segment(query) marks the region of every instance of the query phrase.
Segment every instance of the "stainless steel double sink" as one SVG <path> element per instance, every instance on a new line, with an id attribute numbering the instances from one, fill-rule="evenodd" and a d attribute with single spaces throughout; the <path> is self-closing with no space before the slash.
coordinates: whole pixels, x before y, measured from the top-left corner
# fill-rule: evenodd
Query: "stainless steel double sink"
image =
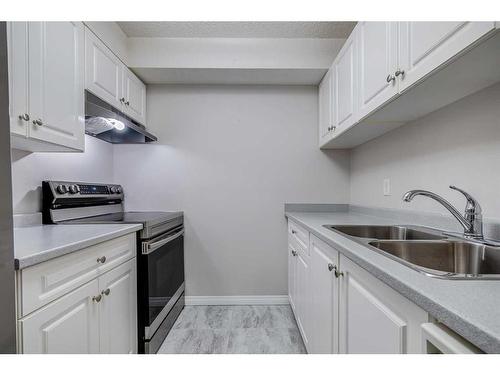
<path id="1" fill-rule="evenodd" d="M 369 248 L 382 254 L 428 276 L 449 279 L 500 279 L 500 246 L 493 246 L 488 244 L 456 238 L 434 229 L 417 226 L 396 225 L 390 226 L 366 225 L 324 225 L 329 229 L 340 234 L 345 235 Z"/>

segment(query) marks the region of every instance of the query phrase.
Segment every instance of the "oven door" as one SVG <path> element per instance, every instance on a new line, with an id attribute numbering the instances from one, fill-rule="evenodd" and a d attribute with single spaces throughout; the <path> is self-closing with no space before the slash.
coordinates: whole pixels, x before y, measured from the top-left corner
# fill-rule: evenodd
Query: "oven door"
<path id="1" fill-rule="evenodd" d="M 139 274 L 139 289 L 142 295 L 139 317 L 143 320 L 140 325 L 145 328 L 143 334 L 146 341 L 150 340 L 163 322 L 168 314 L 184 291 L 184 227 L 181 225 L 164 234 L 147 241 L 142 241 L 142 249 L 139 263 L 140 265 Z"/>

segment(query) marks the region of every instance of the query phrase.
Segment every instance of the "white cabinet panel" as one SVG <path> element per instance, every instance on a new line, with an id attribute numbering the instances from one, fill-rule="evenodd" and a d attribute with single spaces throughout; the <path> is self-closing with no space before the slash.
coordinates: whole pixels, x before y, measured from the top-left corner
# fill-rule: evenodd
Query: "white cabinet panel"
<path id="1" fill-rule="evenodd" d="M 311 345 L 311 353 L 318 354 L 333 354 L 338 352 L 338 278 L 335 277 L 335 267 L 338 267 L 338 252 L 315 237 L 311 235 L 311 287 L 310 292 L 312 296 L 311 315 L 311 333 L 310 337 Z"/>
<path id="2" fill-rule="evenodd" d="M 310 277 L 310 272 L 308 260 L 300 251 L 296 257 L 296 308 L 297 314 L 296 316 L 298 325 L 301 332 L 304 343 L 309 352 L 310 349 L 310 343 L 309 339 L 310 329 L 310 314 L 311 302 Z"/>
<path id="3" fill-rule="evenodd" d="M 133 353 L 137 353 L 137 303 L 136 280 L 136 262 L 134 258 L 103 275 L 99 279 L 99 290 L 101 291 L 102 299 L 100 303 L 100 349 L 102 353 L 114 354 Z"/>
<path id="4" fill-rule="evenodd" d="M 340 284 L 339 341 L 339 351 L 346 354 L 355 353 L 420 353 L 421 334 L 420 325 L 427 321 L 427 314 L 421 309 L 344 256 L 340 255 L 340 267 L 342 274 Z"/>
<path id="5" fill-rule="evenodd" d="M 9 106 L 10 128 L 11 133 L 26 137 L 28 136 L 28 128 L 31 123 L 28 105 L 28 22 L 7 22 L 8 48 L 9 89 Z"/>
<path id="6" fill-rule="evenodd" d="M 43 353 L 51 354 L 74 353 L 85 353 L 92 354 L 99 353 L 99 336 L 98 303 L 91 299 L 99 294 L 98 281 L 94 280 L 81 287 L 23 319 L 19 322 L 23 353 Z"/>
<path id="7" fill-rule="evenodd" d="M 357 46 L 358 50 L 358 89 L 359 117 L 362 118 L 389 100 L 389 99 L 398 94 L 398 80 L 395 75 L 397 69 L 398 49 L 398 26 L 397 22 L 359 22 L 357 32 L 358 42 Z"/>
<path id="8" fill-rule="evenodd" d="M 123 100 L 122 89 L 122 85 L 123 64 L 90 30 L 86 28 L 85 31 L 85 88 L 111 105 L 120 110 Z"/>
<path id="9" fill-rule="evenodd" d="M 399 57 L 400 68 L 404 70 L 405 74 L 401 77 L 400 90 L 404 90 L 462 51 L 484 35 L 495 28 L 494 22 L 400 22 L 399 29 L 400 46 Z"/>
<path id="10" fill-rule="evenodd" d="M 355 114 L 356 104 L 356 88 L 355 81 L 356 77 L 355 56 L 355 33 L 353 32 L 341 50 L 333 65 L 334 73 L 335 100 L 334 113 L 336 117 L 336 121 L 337 130 L 346 129 L 356 122 Z"/>
<path id="11" fill-rule="evenodd" d="M 288 290 L 289 302 L 293 310 L 296 311 L 296 306 L 295 302 L 296 296 L 296 258 L 297 250 L 293 248 L 293 247 L 290 243 L 288 246 Z"/>
<path id="12" fill-rule="evenodd" d="M 320 146 L 324 140 L 324 139 L 329 137 L 331 133 L 332 126 L 334 125 L 333 106 L 333 97 L 332 72 L 330 69 L 325 75 L 322 80 L 320 84 L 318 89 L 319 123 L 319 140 Z"/>
<path id="13" fill-rule="evenodd" d="M 146 121 L 146 86 L 127 68 L 123 66 L 123 80 L 124 112 L 135 120 L 144 125 Z"/>
<path id="14" fill-rule="evenodd" d="M 32 138 L 80 150 L 84 149 L 84 50 L 84 30 L 82 22 L 29 22 L 29 104 L 32 121 L 28 135 Z"/>

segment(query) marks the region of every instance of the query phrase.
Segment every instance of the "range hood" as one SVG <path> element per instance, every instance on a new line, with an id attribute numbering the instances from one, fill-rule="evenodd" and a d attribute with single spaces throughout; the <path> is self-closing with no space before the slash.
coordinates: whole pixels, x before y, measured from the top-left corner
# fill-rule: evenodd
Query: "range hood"
<path id="1" fill-rule="evenodd" d="M 112 106 L 86 90 L 85 93 L 85 133 L 92 136 L 113 144 L 136 144 L 153 142 L 157 141 L 157 137 L 148 132 L 144 126 L 136 122 L 122 112 Z"/>

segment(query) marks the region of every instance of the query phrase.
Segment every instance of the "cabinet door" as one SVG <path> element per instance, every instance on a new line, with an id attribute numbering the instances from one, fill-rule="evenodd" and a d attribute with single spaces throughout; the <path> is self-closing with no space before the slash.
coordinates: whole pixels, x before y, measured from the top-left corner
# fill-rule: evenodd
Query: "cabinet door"
<path id="1" fill-rule="evenodd" d="M 289 301 L 292 309 L 296 314 L 296 305 L 295 301 L 296 295 L 296 251 L 290 243 L 288 246 L 288 291 Z"/>
<path id="2" fill-rule="evenodd" d="M 398 93 L 398 80 L 394 75 L 397 69 L 398 47 L 397 41 L 398 35 L 398 26 L 397 22 L 360 22 L 358 25 L 357 35 L 358 41 L 358 91 L 359 117 L 362 118 L 386 102 Z"/>
<path id="3" fill-rule="evenodd" d="M 311 290 L 312 297 L 311 318 L 312 326 L 310 338 L 311 344 L 311 352 L 315 354 L 332 354 L 338 352 L 338 279 L 334 276 L 335 267 L 338 267 L 338 252 L 313 236 L 311 238 Z"/>
<path id="4" fill-rule="evenodd" d="M 83 24 L 79 22 L 29 22 L 29 104 L 32 122 L 29 129 L 29 137 L 83 151 L 84 147 L 84 37 Z"/>
<path id="5" fill-rule="evenodd" d="M 340 283 L 339 342 L 339 352 L 345 354 L 357 353 L 378 354 L 420 353 L 421 334 L 420 325 L 427 321 L 427 315 L 424 311 L 342 255 L 340 255 L 340 268 L 343 273 Z"/>
<path id="6" fill-rule="evenodd" d="M 76 354 L 84 353 L 93 354 L 99 353 L 99 327 L 98 310 L 99 304 L 91 298 L 99 294 L 98 281 L 94 280 L 86 284 L 19 321 L 22 340 L 21 346 L 23 353 L 52 354 L 59 354 L 63 353 Z"/>
<path id="7" fill-rule="evenodd" d="M 333 97 L 332 76 L 332 72 L 330 69 L 325 75 L 322 80 L 319 86 L 318 91 L 319 120 L 319 141 L 321 146 L 324 141 L 331 133 L 331 128 L 333 125 Z"/>
<path id="8" fill-rule="evenodd" d="M 137 305 L 136 282 L 136 264 L 134 258 L 99 277 L 99 287 L 102 297 L 100 304 L 100 349 L 101 353 L 121 354 L 137 352 Z"/>
<path id="9" fill-rule="evenodd" d="M 123 95 L 125 100 L 124 103 L 124 112 L 135 120 L 144 125 L 146 121 L 146 87 L 143 82 L 139 79 L 127 68 L 123 66 Z"/>
<path id="10" fill-rule="evenodd" d="M 418 81 L 469 46 L 483 36 L 494 29 L 495 25 L 494 22 L 399 22 L 400 45 L 399 58 L 400 67 L 405 73 L 401 76 L 400 91 L 404 90 Z"/>
<path id="11" fill-rule="evenodd" d="M 334 63 L 334 85 L 336 94 L 334 111 L 336 118 L 337 131 L 348 128 L 356 122 L 355 115 L 356 106 L 355 63 L 355 30 L 345 43 Z"/>
<path id="12" fill-rule="evenodd" d="M 11 133 L 27 137 L 30 118 L 28 104 L 28 22 L 7 22 L 8 48 L 9 89 L 9 106 L 10 128 Z"/>
<path id="13" fill-rule="evenodd" d="M 309 276 L 310 276 L 308 260 L 299 250 L 296 257 L 296 298 L 295 302 L 297 323 L 301 332 L 304 343 L 309 352 L 310 349 L 310 343 L 309 339 L 310 329 L 311 293 Z"/>
<path id="14" fill-rule="evenodd" d="M 122 105 L 123 98 L 122 91 L 122 75 L 123 63 L 114 55 L 112 51 L 105 46 L 88 28 L 85 28 L 85 88 L 119 110 L 123 110 Z"/>

